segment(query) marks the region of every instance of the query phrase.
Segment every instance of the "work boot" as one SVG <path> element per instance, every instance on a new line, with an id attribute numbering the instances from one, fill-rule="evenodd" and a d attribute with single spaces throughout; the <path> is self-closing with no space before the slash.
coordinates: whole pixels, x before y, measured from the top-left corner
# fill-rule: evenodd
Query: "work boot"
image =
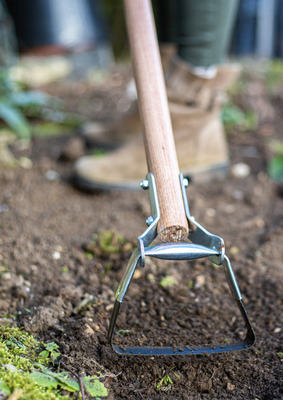
<path id="1" fill-rule="evenodd" d="M 197 75 L 184 63 L 175 57 L 171 61 L 166 77 L 169 105 L 179 165 L 181 172 L 192 181 L 203 182 L 215 179 L 225 179 L 229 162 L 228 152 L 224 129 L 220 117 L 220 108 L 225 90 L 236 78 L 239 73 L 239 66 L 221 65 L 216 72 L 208 72 L 215 75 L 209 78 Z M 141 133 L 118 149 L 102 157 L 85 156 L 77 160 L 74 171 L 76 183 L 82 188 L 90 190 L 138 189 L 140 181 L 146 177 L 147 166 Z"/>

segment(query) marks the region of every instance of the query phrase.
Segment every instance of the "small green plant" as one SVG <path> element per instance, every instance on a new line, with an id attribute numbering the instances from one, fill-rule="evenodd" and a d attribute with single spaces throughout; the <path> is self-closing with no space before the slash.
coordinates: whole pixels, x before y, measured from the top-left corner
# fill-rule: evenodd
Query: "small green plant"
<path id="1" fill-rule="evenodd" d="M 174 277 L 175 276 L 169 275 L 161 279 L 160 284 L 161 287 L 166 288 L 168 287 L 177 285 L 178 282 L 177 281 Z"/>
<path id="2" fill-rule="evenodd" d="M 280 359 L 281 358 L 283 357 L 283 352 L 278 352 L 277 355 Z"/>
<path id="3" fill-rule="evenodd" d="M 195 283 L 191 280 L 190 279 L 187 283 L 187 284 L 189 288 L 193 288 L 194 284 Z"/>
<path id="4" fill-rule="evenodd" d="M 40 136 L 52 136 L 60 134 L 62 130 L 66 131 L 66 127 L 73 126 L 78 126 L 84 121 L 80 116 L 63 111 L 63 102 L 57 98 L 52 97 L 42 92 L 26 90 L 23 85 L 19 83 L 12 78 L 8 68 L 0 68 L 0 121 L 2 121 L 17 134 L 20 139 L 30 140 L 34 133 Z M 50 122 L 46 126 L 43 124 L 39 124 L 37 129 L 34 130 L 29 122 L 30 118 Z"/>
<path id="5" fill-rule="evenodd" d="M 252 109 L 246 113 L 245 113 L 238 107 L 232 102 L 229 102 L 224 105 L 222 109 L 222 113 L 221 117 L 225 127 L 228 131 L 236 127 L 240 128 L 240 130 L 244 131 L 248 131 L 252 130 L 256 128 L 258 124 L 257 115 Z"/>
<path id="6" fill-rule="evenodd" d="M 271 149 L 274 154 L 273 158 L 269 161 L 268 168 L 268 176 L 272 179 L 279 182 L 283 182 L 283 142 L 275 142 L 270 145 Z"/>
<path id="7" fill-rule="evenodd" d="M 170 378 L 169 374 L 165 374 L 163 378 L 159 377 L 161 379 L 157 382 L 156 386 L 157 390 L 162 390 L 167 391 L 165 390 L 170 390 L 171 386 L 173 383 L 172 379 Z"/>
<path id="8" fill-rule="evenodd" d="M 0 326 L 0 399 L 4 396 L 9 396 L 17 390 L 22 390 L 21 398 L 25 400 L 67 400 L 71 397 L 60 394 L 62 389 L 71 393 L 80 391 L 79 381 L 69 372 L 55 372 L 51 369 L 47 369 L 47 365 L 54 362 L 61 355 L 58 351 L 58 346 L 53 342 L 47 344 L 38 342 L 30 335 L 17 328 L 12 328 L 8 326 Z M 81 381 L 88 395 L 97 398 L 107 397 L 108 393 L 107 389 L 101 381 L 105 376 L 99 375 L 84 377 Z M 43 346 L 45 350 L 40 351 Z"/>
<path id="9" fill-rule="evenodd" d="M 91 156 L 92 155 L 96 157 L 100 157 L 106 154 L 107 152 L 106 150 L 102 149 L 95 149 L 91 152 Z"/>
<path id="10" fill-rule="evenodd" d="M 64 390 L 71 392 L 75 392 L 80 391 L 80 386 L 78 380 L 72 375 L 68 372 L 53 372 L 50 370 L 43 367 L 40 364 L 35 366 L 41 370 L 39 371 L 35 371 L 30 374 L 30 379 L 42 387 L 56 389 L 59 387 Z M 94 375 L 90 377 L 84 377 L 82 380 L 83 385 L 90 396 L 96 396 L 107 397 L 108 392 L 103 383 L 99 381 L 99 376 Z"/>
<path id="11" fill-rule="evenodd" d="M 107 263 L 105 267 L 104 272 L 103 274 L 106 275 L 111 271 L 113 267 L 113 263 L 109 262 L 111 263 Z"/>
<path id="12" fill-rule="evenodd" d="M 56 343 L 52 342 L 51 342 L 47 344 L 44 344 L 45 350 L 44 350 L 38 355 L 45 358 L 50 358 L 52 362 L 56 361 L 61 354 L 62 353 L 60 353 L 56 351 L 59 347 Z"/>
<path id="13" fill-rule="evenodd" d="M 120 335 L 124 337 L 125 335 L 129 335 L 130 331 L 131 330 L 120 330 L 116 333 L 119 335 Z"/>
<path id="14" fill-rule="evenodd" d="M 84 247 L 87 256 L 90 260 L 90 254 L 98 256 L 106 257 L 110 254 L 119 253 L 124 253 L 122 252 L 133 250 L 133 246 L 131 243 L 127 243 L 126 239 L 113 230 L 108 230 L 104 231 L 101 231 L 97 234 L 93 235 L 92 240 L 87 244 Z"/>
<path id="15" fill-rule="evenodd" d="M 93 258 L 93 253 L 89 252 L 86 252 L 85 254 L 87 259 L 90 260 L 94 259 Z"/>

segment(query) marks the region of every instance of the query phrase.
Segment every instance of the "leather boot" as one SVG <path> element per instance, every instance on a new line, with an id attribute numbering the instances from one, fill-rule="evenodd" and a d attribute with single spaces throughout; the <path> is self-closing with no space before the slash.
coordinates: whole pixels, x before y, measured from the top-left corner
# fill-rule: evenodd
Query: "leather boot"
<path id="1" fill-rule="evenodd" d="M 212 77 L 208 78 L 194 74 L 186 63 L 175 57 L 171 60 L 166 77 L 166 83 L 171 117 L 179 165 L 181 172 L 192 181 L 204 182 L 214 179 L 222 179 L 226 176 L 229 160 L 227 145 L 224 131 L 220 116 L 220 108 L 225 90 L 237 77 L 239 73 L 239 66 L 225 65 L 219 67 Z M 85 156 L 77 160 L 74 170 L 76 183 L 81 187 L 89 190 L 138 189 L 140 181 L 146 177 L 147 166 L 141 133 L 132 138 L 117 150 L 98 158 L 91 156 Z"/>

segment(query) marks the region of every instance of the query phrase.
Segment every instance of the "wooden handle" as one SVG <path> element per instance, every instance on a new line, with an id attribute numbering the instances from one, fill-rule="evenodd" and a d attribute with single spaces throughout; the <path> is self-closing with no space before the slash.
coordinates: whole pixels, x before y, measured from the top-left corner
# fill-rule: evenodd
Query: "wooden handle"
<path id="1" fill-rule="evenodd" d="M 161 216 L 158 228 L 158 233 L 161 240 L 167 242 L 173 242 L 184 241 L 188 234 L 188 228 L 179 180 L 179 170 L 175 147 L 164 79 L 150 0 L 124 0 L 127 27 L 130 43 L 136 84 L 138 93 L 139 110 L 143 127 L 145 146 L 149 171 L 153 173 L 156 181 Z"/>

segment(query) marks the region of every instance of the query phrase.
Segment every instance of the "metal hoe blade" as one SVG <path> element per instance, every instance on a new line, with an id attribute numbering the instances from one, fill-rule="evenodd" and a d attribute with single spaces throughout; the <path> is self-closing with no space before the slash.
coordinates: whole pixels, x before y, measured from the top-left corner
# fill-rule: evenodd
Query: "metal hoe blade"
<path id="1" fill-rule="evenodd" d="M 116 293 L 116 299 L 112 313 L 108 333 L 108 342 L 116 353 L 123 355 L 142 355 L 146 356 L 169 355 L 194 355 L 225 352 L 248 349 L 252 346 L 255 340 L 255 335 L 245 309 L 242 302 L 242 297 L 230 262 L 228 258 L 225 254 L 225 248 L 223 239 L 208 232 L 190 216 L 183 177 L 180 173 L 180 182 L 183 195 L 183 199 L 190 230 L 188 238 L 192 243 L 169 243 L 153 246 L 149 246 L 155 238 L 157 234 L 157 225 L 160 215 L 157 194 L 154 177 L 149 173 L 146 180 L 142 182 L 141 186 L 146 189 L 149 189 L 149 195 L 152 215 L 150 224 L 146 231 L 138 238 L 138 248 L 132 255 Z M 145 264 L 145 256 L 170 260 L 190 260 L 208 257 L 213 262 L 223 267 L 230 289 L 239 309 L 247 330 L 245 339 L 231 344 L 226 343 L 210 346 L 159 347 L 127 346 L 122 346 L 114 345 L 112 341 L 117 318 L 121 306 L 137 266 L 139 263 L 143 268 Z"/>

